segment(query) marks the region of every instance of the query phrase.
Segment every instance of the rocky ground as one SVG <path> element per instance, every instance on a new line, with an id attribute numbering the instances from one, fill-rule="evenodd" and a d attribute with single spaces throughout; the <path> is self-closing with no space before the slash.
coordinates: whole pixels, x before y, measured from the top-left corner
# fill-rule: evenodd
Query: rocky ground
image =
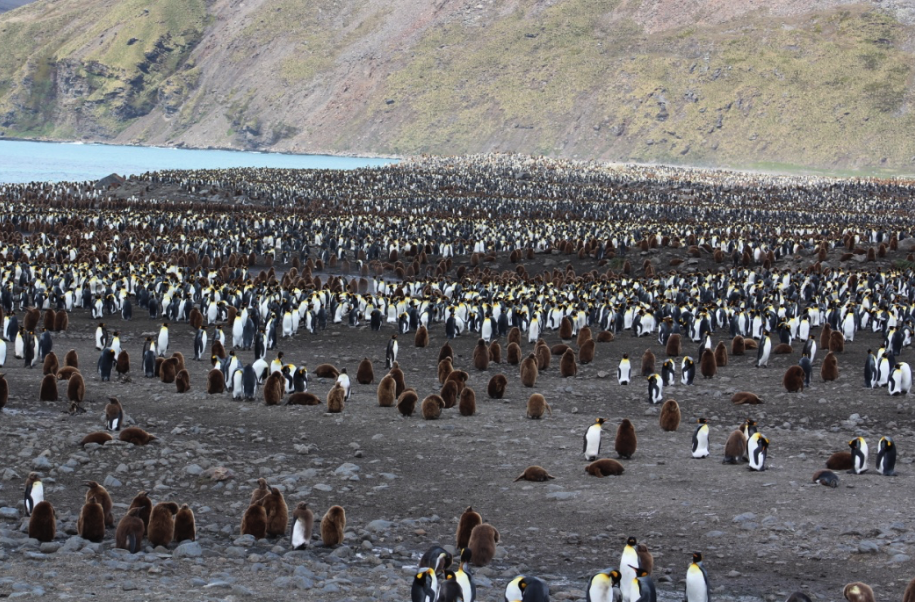
<path id="1" fill-rule="evenodd" d="M 493 564 L 476 570 L 479 600 L 501 600 L 506 582 L 520 572 L 539 576 L 550 584 L 553 600 L 584 600 L 587 579 L 597 570 L 618 564 L 627 535 L 647 544 L 655 557 L 655 576 L 661 600 L 681 600 L 691 551 L 703 551 L 716 600 L 781 600 L 798 588 L 817 600 L 839 600 L 844 583 L 859 580 L 871 584 L 880 600 L 900 599 L 912 572 L 915 528 L 907 502 L 913 491 L 912 450 L 915 445 L 915 416 L 908 399 L 861 387 L 865 352 L 880 345 L 878 334 L 862 333 L 839 356 L 840 380 L 824 384 L 817 374 L 825 351 L 817 352 L 813 387 L 799 394 L 783 393 L 782 373 L 799 358 L 800 343 L 789 356 L 774 356 L 768 369 L 755 369 L 755 355 L 733 357 L 714 379 L 668 388 L 664 397 L 678 400 L 684 417 L 677 432 L 662 432 L 642 379 L 625 388 L 615 381 L 616 365 L 624 352 L 636 358 L 649 348 L 663 361 L 664 351 L 654 338 L 633 339 L 628 333 L 597 347 L 596 359 L 568 380 L 559 377 L 557 357 L 532 390 L 521 386 L 517 367 L 501 364 L 481 373 L 472 366 L 473 334 L 453 341 L 456 368 L 468 370 L 477 398 L 477 415 L 464 418 L 451 408 L 437 421 L 401 417 L 396 409 L 377 407 L 374 385 L 357 385 L 343 414 L 327 415 L 322 407 L 271 407 L 204 392 L 208 363 L 188 361 L 192 390 L 180 396 L 173 386 L 142 377 L 138 362 L 144 336 L 158 331 L 158 324 L 139 314 L 132 322 L 108 318 L 135 362 L 128 380 L 101 382 L 95 374 L 94 321 L 81 309 L 71 315 L 69 330 L 54 337 L 57 354 L 76 348 L 87 383 L 86 414 L 69 416 L 64 403 L 37 402 L 40 371 L 24 369 L 10 354 L 3 370 L 10 385 L 10 401 L 0 416 L 0 597 L 37 596 L 114 599 L 211 599 L 406 600 L 417 558 L 434 543 L 453 545 L 458 515 L 470 504 L 500 531 L 502 540 Z M 114 548 L 112 529 L 102 544 L 85 543 L 75 533 L 86 480 L 102 481 L 114 498 L 116 521 L 139 490 L 149 490 L 151 499 L 189 503 L 197 515 L 199 541 L 130 555 Z M 290 507 L 305 500 L 318 516 L 339 503 L 347 512 L 346 544 L 327 550 L 316 538 L 310 551 L 290 551 L 289 538 L 257 541 L 238 535 L 241 517 L 258 476 L 283 489 Z M 384 373 L 384 347 L 392 331 L 335 325 L 314 336 L 302 333 L 279 344 L 287 360 L 312 368 L 326 361 L 353 374 L 363 356 L 373 360 L 377 382 Z M 622 476 L 599 479 L 586 475 L 581 450 L 583 430 L 599 415 L 608 419 L 601 456 L 612 457 L 616 426 L 624 417 L 634 421 L 639 447 Z M 28 539 L 20 505 L 25 477 L 32 469 L 40 472 L 59 519 L 58 538 L 47 545 Z M 121 399 L 131 422 L 155 434 L 159 442 L 143 447 L 117 442 L 81 449 L 77 444 L 86 433 L 103 429 L 102 408 L 111 394 Z M 750 415 L 771 441 L 768 472 L 720 464 L 726 436 Z M 403 336 L 399 359 L 408 383 L 423 396 L 438 391 L 437 354 L 445 339 L 443 325 L 435 325 L 429 348 L 414 348 L 411 335 Z M 871 471 L 861 476 L 842 474 L 837 490 L 811 484 L 811 475 L 858 434 L 871 445 Z M 877 441 L 890 434 L 901 449 L 897 478 L 882 477 L 873 470 Z M 692 460 L 689 440 L 698 416 L 711 419 L 711 458 Z M 543 393 L 554 412 L 541 420 L 525 419 L 525 403 L 532 392 Z M 192 332 L 185 324 L 171 328 L 171 348 L 192 357 Z M 547 483 L 512 482 L 528 465 L 544 465 L 556 479 Z M 506 400 L 488 400 L 485 384 L 498 371 L 509 377 Z M 730 396 L 741 389 L 758 393 L 765 403 L 754 407 L 731 405 Z M 563 265 L 566 256 L 542 256 L 529 269 Z M 333 382 L 315 378 L 308 388 L 323 399 Z M 232 478 L 213 481 L 213 468 L 228 468 Z M 669 250 L 649 255 L 667 270 Z M 695 356 L 697 343 L 687 342 L 684 352 Z M 549 345 L 560 342 L 557 333 L 546 333 Z"/>

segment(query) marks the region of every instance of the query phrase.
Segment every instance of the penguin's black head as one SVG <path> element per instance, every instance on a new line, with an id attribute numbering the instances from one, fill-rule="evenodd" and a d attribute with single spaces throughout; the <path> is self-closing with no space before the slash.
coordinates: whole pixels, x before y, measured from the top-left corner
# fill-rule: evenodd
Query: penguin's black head
<path id="1" fill-rule="evenodd" d="M 700 552 L 695 552 L 691 554 L 694 562 L 698 563 L 702 561 L 702 553 Z"/>
<path id="2" fill-rule="evenodd" d="M 697 423 L 702 424 L 708 424 L 708 419 L 704 418 L 705 417 L 700 417 L 697 421 Z"/>
<path id="3" fill-rule="evenodd" d="M 603 425 L 606 421 L 606 419 L 598 417 L 595 422 L 599 425 Z"/>
<path id="4" fill-rule="evenodd" d="M 629 536 L 627 540 L 627 545 L 630 546 L 636 546 L 637 542 L 637 538 Z"/>
<path id="5" fill-rule="evenodd" d="M 631 568 L 635 571 L 637 579 L 638 578 L 645 577 L 649 575 L 648 571 L 646 569 L 639 567 L 634 567 L 630 565 L 628 566 Z"/>
<path id="6" fill-rule="evenodd" d="M 468 548 L 463 548 L 460 552 L 460 558 L 461 562 L 470 563 L 472 556 L 472 551 Z"/>

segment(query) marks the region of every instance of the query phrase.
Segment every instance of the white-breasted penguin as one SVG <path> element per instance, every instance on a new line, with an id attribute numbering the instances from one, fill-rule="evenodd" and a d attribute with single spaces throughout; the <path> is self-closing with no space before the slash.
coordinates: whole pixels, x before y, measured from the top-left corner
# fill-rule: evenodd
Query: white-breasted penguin
<path id="1" fill-rule="evenodd" d="M 653 580 L 645 569 L 639 567 L 634 569 L 636 575 L 632 582 L 630 589 L 630 598 L 631 602 L 657 602 L 657 595 L 655 586 Z"/>
<path id="2" fill-rule="evenodd" d="M 608 568 L 593 575 L 590 580 L 586 594 L 586 602 L 619 602 L 621 596 L 620 583 L 621 575 L 618 570 Z"/>
<path id="3" fill-rule="evenodd" d="M 895 476 L 896 450 L 895 444 L 891 437 L 881 437 L 879 444 L 876 461 L 876 466 L 878 473 L 887 476 Z"/>
<path id="4" fill-rule="evenodd" d="M 631 380 L 631 365 L 628 354 L 624 354 L 618 366 L 618 381 L 620 385 L 628 385 Z"/>
<path id="5" fill-rule="evenodd" d="M 595 460 L 599 454 L 601 445 L 601 440 L 602 426 L 605 422 L 605 418 L 597 418 L 593 424 L 588 427 L 584 436 L 583 452 L 587 461 L 591 461 Z"/>
<path id="6" fill-rule="evenodd" d="M 472 551 L 468 548 L 462 548 L 460 554 L 459 567 L 455 574 L 455 578 L 461 588 L 464 602 L 476 602 L 476 587 L 472 571 L 468 568 L 472 558 Z"/>
<path id="7" fill-rule="evenodd" d="M 685 385 L 693 385 L 696 371 L 695 362 L 690 356 L 686 356 L 682 359 L 681 366 L 681 382 Z"/>
<path id="8" fill-rule="evenodd" d="M 195 334 L 194 345 L 194 359 L 198 361 L 202 360 L 202 355 L 206 352 L 207 338 L 206 330 L 202 327 L 197 329 Z"/>
<path id="9" fill-rule="evenodd" d="M 702 563 L 702 555 L 699 551 L 692 554 L 692 561 L 688 568 L 686 578 L 686 602 L 710 602 L 710 591 L 707 572 Z"/>
<path id="10" fill-rule="evenodd" d="M 36 505 L 44 500 L 44 496 L 43 485 L 37 472 L 31 472 L 27 477 L 24 495 L 24 502 L 25 516 L 30 516 Z"/>
<path id="11" fill-rule="evenodd" d="M 541 580 L 535 577 L 529 577 L 521 575 L 511 580 L 507 586 L 505 592 L 505 598 L 506 602 L 549 602 L 549 587 Z"/>
<path id="12" fill-rule="evenodd" d="M 756 367 L 768 367 L 768 362 L 771 351 L 771 341 L 768 331 L 765 331 L 759 343 L 758 347 Z"/>
<path id="13" fill-rule="evenodd" d="M 395 334 L 389 340 L 386 347 L 386 368 L 390 369 L 397 360 L 398 348 L 397 335 Z"/>
<path id="14" fill-rule="evenodd" d="M 632 598 L 632 587 L 636 577 L 636 570 L 640 565 L 638 554 L 636 550 L 637 541 L 635 537 L 629 537 L 621 555 L 620 563 L 621 583 L 620 587 L 621 591 L 622 601 L 627 602 L 633 601 L 637 598 Z"/>
<path id="15" fill-rule="evenodd" d="M 862 474 L 868 470 L 867 464 L 868 458 L 868 445 L 863 437 L 857 437 L 849 442 L 853 463 L 853 468 L 847 472 L 854 474 Z"/>
<path id="16" fill-rule="evenodd" d="M 166 357 L 169 343 L 168 323 L 163 323 L 160 329 L 157 340 L 157 352 L 160 357 Z"/>
<path id="17" fill-rule="evenodd" d="M 698 420 L 698 425 L 692 437 L 692 458 L 704 458 L 709 456 L 708 443 L 709 427 L 707 418 L 700 417 Z"/>
<path id="18" fill-rule="evenodd" d="M 350 379 L 346 372 L 346 368 L 342 368 L 338 377 L 335 383 L 339 385 L 345 390 L 345 396 L 344 400 L 349 402 L 351 390 L 351 384 Z"/>
<path id="19" fill-rule="evenodd" d="M 663 388 L 664 384 L 660 375 L 656 373 L 647 377 L 648 385 L 648 401 L 652 404 L 657 404 L 663 402 Z"/>
<path id="20" fill-rule="evenodd" d="M 766 470 L 765 464 L 769 445 L 769 441 L 762 433 L 756 432 L 749 439 L 747 443 L 747 456 L 749 460 L 749 469 L 756 471 L 762 471 Z"/>
<path id="21" fill-rule="evenodd" d="M 415 574 L 411 588 L 411 602 L 435 602 L 437 597 L 438 589 L 438 581 L 434 568 L 425 568 Z"/>

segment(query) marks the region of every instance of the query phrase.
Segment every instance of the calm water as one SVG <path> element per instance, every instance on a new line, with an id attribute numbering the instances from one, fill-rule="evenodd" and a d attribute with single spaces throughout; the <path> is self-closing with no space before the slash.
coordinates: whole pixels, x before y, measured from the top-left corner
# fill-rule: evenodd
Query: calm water
<path id="1" fill-rule="evenodd" d="M 0 140 L 0 183 L 43 181 L 77 181 L 96 180 L 114 173 L 124 176 L 162 169 L 200 169 L 242 167 L 345 169 L 384 165 L 394 161 L 387 159 L 356 158 L 319 155 L 293 155 L 212 150 L 164 149 L 166 148 L 16 141 Z"/>

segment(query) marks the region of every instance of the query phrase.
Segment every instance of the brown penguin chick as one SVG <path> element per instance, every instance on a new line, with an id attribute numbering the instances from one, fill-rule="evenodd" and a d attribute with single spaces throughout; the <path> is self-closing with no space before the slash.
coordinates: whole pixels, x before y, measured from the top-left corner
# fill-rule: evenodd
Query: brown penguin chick
<path id="1" fill-rule="evenodd" d="M 228 355 L 223 344 L 219 341 L 215 340 L 211 346 L 210 355 L 215 356 L 221 359 L 226 359 L 227 355 Z"/>
<path id="2" fill-rule="evenodd" d="M 161 363 L 159 374 L 160 381 L 165 384 L 173 384 L 177 374 L 178 360 L 175 358 L 168 358 Z"/>
<path id="3" fill-rule="evenodd" d="M 468 506 L 460 516 L 456 533 L 456 546 L 458 549 L 467 548 L 469 543 L 471 533 L 475 527 L 483 523 L 481 515 L 477 512 L 473 510 L 472 506 Z"/>
<path id="4" fill-rule="evenodd" d="M 87 444 L 91 443 L 95 443 L 100 445 L 104 445 L 108 441 L 113 440 L 113 436 L 106 432 L 99 431 L 88 434 L 82 439 L 79 445 L 83 447 Z"/>
<path id="5" fill-rule="evenodd" d="M 456 404 L 458 396 L 458 392 L 459 386 L 457 381 L 451 380 L 447 380 L 443 386 L 439 394 L 444 402 L 444 406 L 446 409 L 454 407 Z"/>
<path id="6" fill-rule="evenodd" d="M 374 371 L 372 361 L 365 357 L 360 363 L 357 369 L 356 378 L 357 384 L 366 385 L 374 383 Z"/>
<path id="7" fill-rule="evenodd" d="M 328 413 L 341 413 L 344 409 L 346 393 L 345 389 L 338 383 L 328 391 L 326 399 Z"/>
<path id="8" fill-rule="evenodd" d="M 845 338 L 842 332 L 837 331 L 833 331 L 830 336 L 827 349 L 831 352 L 836 353 L 840 353 L 844 352 Z"/>
<path id="9" fill-rule="evenodd" d="M 94 481 L 87 481 L 82 485 L 88 488 L 85 497 L 86 502 L 94 496 L 98 503 L 102 506 L 105 518 L 105 524 L 110 527 L 114 527 L 114 518 L 112 513 L 113 503 L 111 497 L 106 489 L 101 485 Z M 143 533 L 140 533 L 141 539 Z"/>
<path id="10" fill-rule="evenodd" d="M 429 335 L 428 330 L 425 326 L 421 325 L 417 330 L 414 339 L 414 346 L 418 348 L 426 348 L 429 344 Z"/>
<path id="11" fill-rule="evenodd" d="M 825 323 L 821 332 L 820 337 L 820 348 L 828 350 L 833 330 L 829 324 Z"/>
<path id="12" fill-rule="evenodd" d="M 549 411 L 550 415 L 552 415 L 551 407 L 549 405 L 542 394 L 534 393 L 529 398 L 527 405 L 527 417 L 533 419 L 540 419 L 544 415 L 545 411 Z"/>
<path id="13" fill-rule="evenodd" d="M 257 540 L 266 538 L 266 525 L 267 519 L 265 509 L 260 501 L 249 506 L 243 515 L 240 531 L 242 535 L 253 535 Z"/>
<path id="14" fill-rule="evenodd" d="M 176 374 L 182 370 L 186 369 L 185 358 L 183 354 L 179 351 L 174 351 L 171 357 L 178 361 L 177 362 Z"/>
<path id="15" fill-rule="evenodd" d="M 408 417 L 414 413 L 416 405 L 418 401 L 418 396 L 415 390 L 411 388 L 407 388 L 397 399 L 397 409 L 403 416 Z"/>
<path id="16" fill-rule="evenodd" d="M 292 394 L 285 400 L 285 405 L 297 405 L 312 406 L 321 405 L 321 401 L 315 394 L 308 392 L 297 392 Z"/>
<path id="17" fill-rule="evenodd" d="M 339 371 L 336 367 L 331 364 L 327 363 L 319 364 L 315 369 L 315 376 L 319 378 L 329 378 L 336 379 L 339 375 Z"/>
<path id="18" fill-rule="evenodd" d="M 184 393 L 190 390 L 190 384 L 189 382 L 190 378 L 188 370 L 183 369 L 178 372 L 175 379 L 176 389 L 177 393 Z"/>
<path id="19" fill-rule="evenodd" d="M 188 321 L 193 331 L 200 329 L 203 325 L 203 316 L 199 309 L 195 308 L 192 308 L 188 315 Z"/>
<path id="20" fill-rule="evenodd" d="M 125 350 L 121 350 L 116 359 L 115 369 L 120 378 L 122 378 L 130 372 L 130 360 L 128 352 Z"/>
<path id="21" fill-rule="evenodd" d="M 207 394 L 220 394 L 225 393 L 225 379 L 221 370 L 214 368 L 209 371 L 207 375 Z"/>
<path id="22" fill-rule="evenodd" d="M 178 505 L 174 502 L 159 502 L 153 507 L 149 521 L 147 532 L 147 538 L 152 546 L 167 546 L 172 542 L 174 535 L 174 515 L 178 510 Z"/>
<path id="23" fill-rule="evenodd" d="M 143 521 L 144 529 L 148 530 L 148 527 L 153 507 L 152 501 L 150 500 L 146 491 L 140 491 L 133 499 L 128 509 L 129 510 L 138 507 L 142 510 L 136 515 Z"/>
<path id="24" fill-rule="evenodd" d="M 598 477 L 615 476 L 621 475 L 624 471 L 624 467 L 617 460 L 611 459 L 600 459 L 592 462 L 585 467 L 585 473 Z"/>
<path id="25" fill-rule="evenodd" d="M 69 325 L 69 319 L 67 311 L 61 311 L 56 313 L 54 326 L 53 330 L 57 332 L 63 332 L 67 330 Z"/>
<path id="26" fill-rule="evenodd" d="M 117 528 L 115 536 L 115 548 L 128 550 L 131 553 L 136 553 L 140 551 L 145 530 L 143 522 L 138 515 L 140 508 L 134 508 L 129 510 L 119 522 Z"/>
<path id="27" fill-rule="evenodd" d="M 506 351 L 506 362 L 511 365 L 517 365 L 520 363 L 522 354 L 521 347 L 516 343 L 512 342 L 508 344 Z"/>
<path id="28" fill-rule="evenodd" d="M 510 328 L 507 337 L 507 341 L 509 344 L 513 342 L 520 346 L 522 342 L 522 338 L 520 329 L 517 326 Z"/>
<path id="29" fill-rule="evenodd" d="M 264 383 L 264 397 L 265 405 L 270 406 L 278 405 L 282 402 L 285 390 L 286 381 L 282 373 L 278 371 L 271 374 Z"/>
<path id="30" fill-rule="evenodd" d="M 636 551 L 639 561 L 639 568 L 643 569 L 646 573 L 650 575 L 653 569 L 653 557 L 649 551 L 646 544 L 640 542 L 636 547 Z"/>
<path id="31" fill-rule="evenodd" d="M 772 355 L 788 355 L 793 352 L 793 348 L 789 344 L 785 343 L 780 343 L 772 349 Z"/>
<path id="32" fill-rule="evenodd" d="M 733 339 L 731 345 L 731 355 L 738 356 L 744 356 L 746 348 L 745 343 L 745 339 L 740 335 L 736 335 Z"/>
<path id="33" fill-rule="evenodd" d="M 44 375 L 56 375 L 59 368 L 59 363 L 56 354 L 52 351 L 46 355 L 42 366 L 42 370 Z"/>
<path id="34" fill-rule="evenodd" d="M 551 346 L 550 351 L 551 355 L 556 356 L 560 356 L 570 349 L 569 345 L 565 344 L 559 344 Z"/>
<path id="35" fill-rule="evenodd" d="M 461 391 L 458 406 L 460 415 L 466 417 L 473 416 L 476 411 L 476 401 L 475 392 L 471 387 L 466 387 Z"/>
<path id="36" fill-rule="evenodd" d="M 590 327 L 584 326 L 579 330 L 576 341 L 576 345 L 580 348 L 584 346 L 587 341 L 593 340 L 592 333 Z"/>
<path id="37" fill-rule="evenodd" d="M 598 333 L 597 340 L 598 343 L 603 343 L 610 342 L 614 341 L 615 337 L 613 333 L 605 330 Z"/>
<path id="38" fill-rule="evenodd" d="M 434 420 L 439 418 L 445 405 L 444 399 L 437 395 L 433 394 L 426 397 L 421 404 L 421 409 L 424 420 Z"/>
<path id="39" fill-rule="evenodd" d="M 160 378 L 161 366 L 165 362 L 165 358 L 161 357 L 156 357 L 155 360 L 154 369 L 153 373 L 156 378 Z M 212 356 L 215 357 L 217 356 Z"/>
<path id="40" fill-rule="evenodd" d="M 399 366 L 399 363 L 395 361 L 388 373 L 395 381 L 396 386 L 395 389 L 395 395 L 398 396 L 406 389 L 405 376 L 402 370 Z"/>
<path id="41" fill-rule="evenodd" d="M 103 541 L 106 529 L 104 510 L 93 495 L 84 505 L 80 513 L 77 524 L 77 531 L 79 536 L 84 539 L 95 543 L 99 543 Z"/>
<path id="42" fill-rule="evenodd" d="M 915 602 L 915 578 L 913 578 L 908 584 L 904 592 L 903 598 L 903 602 Z"/>
<path id="43" fill-rule="evenodd" d="M 530 354 L 521 362 L 520 371 L 520 379 L 523 386 L 528 387 L 534 387 L 538 377 L 539 371 L 536 358 L 534 354 Z"/>
<path id="44" fill-rule="evenodd" d="M 26 332 L 34 332 L 37 328 L 40 318 L 40 310 L 34 307 L 26 308 L 23 318 L 23 326 Z"/>
<path id="45" fill-rule="evenodd" d="M 575 354 L 571 349 L 567 349 L 563 354 L 560 360 L 560 376 L 566 378 L 576 376 L 578 369 L 576 361 Z"/>
<path id="46" fill-rule="evenodd" d="M 440 384 L 444 384 L 451 372 L 454 370 L 451 357 L 446 357 L 438 363 L 437 373 Z"/>
<path id="47" fill-rule="evenodd" d="M 57 384 L 57 377 L 53 374 L 47 374 L 42 379 L 40 384 L 39 401 L 48 401 L 55 402 L 59 400 Z"/>
<path id="48" fill-rule="evenodd" d="M 382 379 L 378 386 L 377 393 L 378 405 L 381 407 L 390 407 L 394 404 L 396 397 L 396 383 L 393 377 L 389 375 L 385 375 Z"/>
<path id="49" fill-rule="evenodd" d="M 265 510 L 267 523 L 266 528 L 266 535 L 274 537 L 280 537 L 285 535 L 288 522 L 288 507 L 283 495 L 277 487 L 272 487 L 269 494 L 264 498 L 262 503 Z"/>
<path id="50" fill-rule="evenodd" d="M 174 520 L 174 541 L 178 543 L 185 541 L 196 541 L 196 533 L 195 516 L 193 512 L 187 504 L 183 504 L 179 509 Z"/>
<path id="51" fill-rule="evenodd" d="M 656 359 L 654 353 L 650 349 L 646 349 L 642 356 L 641 367 L 641 375 L 646 377 L 656 373 L 655 367 Z"/>
<path id="52" fill-rule="evenodd" d="M 846 585 L 843 590 L 843 595 L 848 602 L 875 602 L 875 597 L 872 588 L 862 582 L 854 582 Z"/>
<path id="53" fill-rule="evenodd" d="M 842 471 L 847 470 L 853 470 L 854 464 L 852 453 L 849 451 L 843 451 L 841 452 L 836 452 L 829 457 L 826 462 L 826 468 L 833 470 L 838 470 Z"/>
<path id="54" fill-rule="evenodd" d="M 668 357 L 679 357 L 682 352 L 682 340 L 681 335 L 677 333 L 674 333 L 669 335 L 666 345 L 665 352 Z"/>
<path id="55" fill-rule="evenodd" d="M 722 342 L 719 342 L 715 348 L 714 353 L 714 357 L 718 368 L 719 367 L 726 367 L 728 364 L 728 353 L 726 345 Z"/>
<path id="56" fill-rule="evenodd" d="M 447 341 L 441 348 L 438 357 L 438 362 L 440 362 L 446 358 L 450 358 L 453 362 L 454 354 L 453 349 Z"/>
<path id="57" fill-rule="evenodd" d="M 672 399 L 668 399 L 664 403 L 661 409 L 659 422 L 662 430 L 670 432 L 678 429 L 681 419 L 681 412 L 678 403 Z"/>
<path id="58" fill-rule="evenodd" d="M 490 362 L 498 364 L 502 363 L 502 351 L 501 346 L 497 340 L 493 340 L 488 347 L 489 357 Z"/>
<path id="59" fill-rule="evenodd" d="M 56 312 L 50 308 L 44 311 L 43 318 L 43 329 L 50 331 L 54 331 L 56 319 Z"/>
<path id="60" fill-rule="evenodd" d="M 595 349 L 596 345 L 593 339 L 588 338 L 580 347 L 578 357 L 580 363 L 584 365 L 593 362 L 595 355 Z"/>
<path id="61" fill-rule="evenodd" d="M 489 381 L 487 391 L 488 396 L 492 399 L 502 399 L 504 395 L 507 384 L 507 379 L 504 374 L 495 374 Z"/>
<path id="62" fill-rule="evenodd" d="M 253 505 L 260 502 L 270 494 L 270 489 L 265 478 L 262 477 L 257 479 L 257 487 L 252 492 L 250 498 L 249 505 Z"/>
<path id="63" fill-rule="evenodd" d="M 717 373 L 717 363 L 714 356 L 714 353 L 708 349 L 704 349 L 700 358 L 700 374 L 706 379 L 712 379 Z"/>
<path id="64" fill-rule="evenodd" d="M 821 365 L 821 377 L 824 382 L 833 381 L 837 380 L 839 376 L 838 362 L 835 353 L 831 351 L 825 356 Z"/>
<path id="65" fill-rule="evenodd" d="M 338 505 L 330 507 L 321 520 L 320 528 L 322 541 L 325 546 L 330 547 L 338 545 L 343 542 L 346 522 L 345 509 Z"/>
<path id="66" fill-rule="evenodd" d="M 293 549 L 303 549 L 309 546 L 312 538 L 314 519 L 313 512 L 307 507 L 307 503 L 303 502 L 299 502 L 296 506 L 293 512 L 293 522 L 292 533 L 290 538 L 293 543 Z M 300 540 L 302 541 L 297 546 L 296 543 Z"/>
<path id="67" fill-rule="evenodd" d="M 534 482 L 543 482 L 555 479 L 555 477 L 551 476 L 544 468 L 538 465 L 532 465 L 525 469 L 523 473 L 513 481 L 516 482 L 522 480 Z"/>
<path id="68" fill-rule="evenodd" d="M 123 408 L 118 399 L 114 397 L 109 397 L 106 405 L 104 409 L 106 424 L 110 430 L 120 430 L 123 422 L 124 414 Z"/>
<path id="69" fill-rule="evenodd" d="M 82 376 L 78 372 L 71 375 L 71 376 L 68 382 L 67 391 L 67 396 L 68 400 L 77 404 L 78 405 L 82 403 L 85 395 L 85 384 Z"/>
<path id="70" fill-rule="evenodd" d="M 458 394 L 462 391 L 467 381 L 469 380 L 470 376 L 468 373 L 462 370 L 453 370 L 446 380 L 446 384 L 449 381 L 454 381 L 458 386 Z"/>
<path id="71" fill-rule="evenodd" d="M 56 535 L 56 521 L 54 509 L 50 502 L 43 501 L 36 504 L 31 514 L 28 526 L 28 537 L 43 543 L 53 541 Z"/>
<path id="72" fill-rule="evenodd" d="M 637 447 L 637 439 L 634 427 L 629 419 L 624 419 L 618 426 L 615 443 L 615 450 L 620 458 L 630 459 L 635 452 Z"/>
<path id="73" fill-rule="evenodd" d="M 157 439 L 155 436 L 138 427 L 130 427 L 121 431 L 119 436 L 119 440 L 128 442 L 138 446 L 143 446 Z"/>
<path id="74" fill-rule="evenodd" d="M 723 463 L 728 464 L 735 464 L 746 461 L 746 454 L 747 436 L 740 430 L 733 430 L 726 441 L 724 453 L 724 458 Z"/>
<path id="75" fill-rule="evenodd" d="M 739 391 L 732 394 L 731 402 L 736 405 L 740 405 L 744 404 L 751 405 L 755 405 L 763 403 L 763 400 L 754 393 L 745 391 Z"/>
<path id="76" fill-rule="evenodd" d="M 803 391 L 804 387 L 805 374 L 803 369 L 798 365 L 793 365 L 788 368 L 785 373 L 783 379 L 783 386 L 788 393 Z"/>
<path id="77" fill-rule="evenodd" d="M 544 371 L 550 368 L 552 354 L 549 347 L 540 339 L 534 349 L 538 371 Z"/>
<path id="78" fill-rule="evenodd" d="M 0 410 L 7 405 L 9 397 L 9 386 L 3 374 L 0 374 Z"/>
<path id="79" fill-rule="evenodd" d="M 758 349 L 758 345 L 757 341 L 751 338 L 744 338 L 744 345 L 745 351 L 750 350 L 754 350 Z"/>
<path id="80" fill-rule="evenodd" d="M 57 375 L 57 380 L 69 380 L 73 374 L 79 374 L 79 369 L 71 366 L 66 366 L 59 369 Z"/>
<path id="81" fill-rule="evenodd" d="M 573 328 L 571 320 L 566 316 L 561 319 L 559 329 L 559 339 L 566 341 L 573 339 Z"/>
<path id="82" fill-rule="evenodd" d="M 471 563 L 476 566 L 484 566 L 490 563 L 495 555 L 496 547 L 500 539 L 499 533 L 495 527 L 487 523 L 483 523 L 473 528 L 471 532 L 467 547 L 472 551 Z"/>

